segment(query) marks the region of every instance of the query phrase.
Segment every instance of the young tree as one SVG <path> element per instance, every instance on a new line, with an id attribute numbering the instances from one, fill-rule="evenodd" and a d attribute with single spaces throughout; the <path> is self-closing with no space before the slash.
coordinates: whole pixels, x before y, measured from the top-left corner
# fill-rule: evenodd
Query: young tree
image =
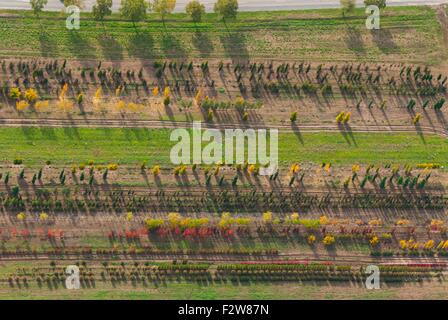
<path id="1" fill-rule="evenodd" d="M 205 6 L 197 1 L 198 0 L 194 0 L 192 1 L 191 1 L 187 4 L 186 9 L 187 14 L 189 14 L 194 22 L 200 22 L 203 14 L 205 13 Z"/>
<path id="2" fill-rule="evenodd" d="M 112 13 L 111 9 L 112 7 L 112 0 L 97 0 L 95 5 L 93 6 L 92 11 L 93 16 L 95 20 L 99 21 L 103 21 L 105 17 L 111 15 Z"/>
<path id="3" fill-rule="evenodd" d="M 83 9 L 84 7 L 84 0 L 64 0 L 63 2 L 65 7 L 73 6 L 77 6 L 78 8 Z"/>
<path id="4" fill-rule="evenodd" d="M 156 13 L 160 14 L 162 18 L 163 21 L 165 17 L 165 16 L 170 13 L 174 10 L 176 4 L 176 0 L 154 0 L 151 6 L 152 10 Z"/>
<path id="5" fill-rule="evenodd" d="M 121 4 L 120 11 L 121 15 L 126 18 L 132 20 L 134 27 L 136 22 L 140 21 L 145 19 L 147 14 L 148 4 L 144 1 L 146 0 L 121 0 Z"/>
<path id="6" fill-rule="evenodd" d="M 379 9 L 384 9 L 386 6 L 386 0 L 364 0 L 364 2 L 365 6 L 374 5 L 378 6 Z"/>
<path id="7" fill-rule="evenodd" d="M 355 7 L 355 0 L 340 0 L 340 2 L 342 9 L 342 13 L 344 17 L 346 13 L 354 12 L 353 11 Z"/>
<path id="8" fill-rule="evenodd" d="M 39 13 L 42 12 L 43 9 L 46 4 L 47 4 L 48 0 L 30 0 L 30 4 L 35 15 L 38 16 L 39 16 Z"/>
<path id="9" fill-rule="evenodd" d="M 236 0 L 219 0 L 215 3 L 214 7 L 214 11 L 220 15 L 224 21 L 228 19 L 232 19 L 236 18 L 238 9 L 238 1 Z"/>

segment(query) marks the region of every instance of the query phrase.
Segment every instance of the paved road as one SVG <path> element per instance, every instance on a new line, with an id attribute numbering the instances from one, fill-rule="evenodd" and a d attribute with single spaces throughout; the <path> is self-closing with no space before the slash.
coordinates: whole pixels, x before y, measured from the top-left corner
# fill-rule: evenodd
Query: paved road
<path id="1" fill-rule="evenodd" d="M 240 11 L 274 10 L 299 9 L 328 8 L 340 7 L 340 0 L 239 0 Z M 417 5 L 421 4 L 434 5 L 444 3 L 448 3 L 448 0 L 387 0 L 388 5 Z M 0 0 L 0 9 L 30 9 L 29 0 Z M 59 10 L 63 8 L 62 1 L 60 0 L 48 0 L 48 4 L 45 10 Z M 184 11 L 186 3 L 190 0 L 177 0 L 177 3 L 175 11 Z M 216 0 L 198 0 L 206 6 L 207 11 L 211 11 Z M 90 10 L 92 6 L 96 1 L 94 0 L 85 0 L 86 10 Z M 118 10 L 120 4 L 120 0 L 113 0 L 114 10 Z M 364 0 L 357 0 L 357 5 L 362 5 Z"/>

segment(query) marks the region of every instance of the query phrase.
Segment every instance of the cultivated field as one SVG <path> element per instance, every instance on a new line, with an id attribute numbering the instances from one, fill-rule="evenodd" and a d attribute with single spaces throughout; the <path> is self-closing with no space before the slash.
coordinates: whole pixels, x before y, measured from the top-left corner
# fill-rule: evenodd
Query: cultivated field
<path id="1" fill-rule="evenodd" d="M 343 16 L 340 9 L 239 13 L 237 19 L 224 22 L 215 14 L 208 13 L 196 24 L 185 14 L 171 14 L 164 18 L 150 13 L 145 21 L 134 23 L 114 14 L 99 22 L 83 12 L 80 30 L 66 30 L 64 13 L 43 11 L 38 19 L 29 11 L 0 11 L 0 299 L 375 299 L 445 299 L 448 249 L 447 198 L 448 177 L 447 80 L 448 21 L 445 6 L 429 7 L 388 7 L 382 10 L 380 30 L 366 30 L 364 8 Z M 279 170 L 265 177 L 260 163 L 173 164 L 169 154 L 176 142 L 169 139 L 173 129 L 186 128 L 190 134 L 193 121 L 202 121 L 202 129 L 278 129 Z M 65 289 L 65 267 L 75 264 L 81 269 L 81 290 Z M 381 270 L 381 290 L 365 289 L 366 266 L 375 263 Z"/>

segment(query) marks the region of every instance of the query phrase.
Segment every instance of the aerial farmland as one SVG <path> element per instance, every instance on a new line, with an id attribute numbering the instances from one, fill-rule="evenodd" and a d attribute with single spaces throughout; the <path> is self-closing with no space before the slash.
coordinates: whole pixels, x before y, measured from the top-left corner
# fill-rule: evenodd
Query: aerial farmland
<path id="1" fill-rule="evenodd" d="M 410 6 L 396 0 L 330 1 L 323 7 L 313 4 L 294 7 L 287 1 L 271 9 L 262 0 L 258 6 L 250 1 L 224 0 L 211 1 L 139 0 L 56 1 L 34 0 L 26 2 L 5 1 L 0 10 L 0 299 L 116 299 L 211 300 L 447 299 L 446 275 L 448 271 L 448 94 L 448 8 L 442 1 Z"/>

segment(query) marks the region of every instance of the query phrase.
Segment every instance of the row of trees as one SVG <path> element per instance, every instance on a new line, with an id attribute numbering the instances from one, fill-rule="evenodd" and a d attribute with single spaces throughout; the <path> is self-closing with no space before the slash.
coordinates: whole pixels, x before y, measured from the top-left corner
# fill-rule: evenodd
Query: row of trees
<path id="1" fill-rule="evenodd" d="M 347 13 L 353 12 L 355 8 L 356 2 L 355 0 L 340 0 L 340 2 L 342 10 L 342 14 L 344 15 Z M 386 6 L 386 0 L 364 0 L 365 7 L 366 6 L 375 5 L 380 9 L 384 9 Z"/>
<path id="2" fill-rule="evenodd" d="M 133 23 L 144 20 L 149 9 L 156 13 L 160 14 L 163 21 L 167 14 L 172 13 L 176 4 L 176 0 L 152 0 L 152 3 L 142 0 L 121 0 L 120 14 L 125 18 L 133 21 Z M 224 20 L 236 18 L 238 7 L 238 0 L 218 0 L 214 6 L 214 11 Z M 92 7 L 92 14 L 96 21 L 103 21 L 106 16 L 112 15 L 112 0 L 96 0 L 96 4 Z M 191 17 L 194 22 L 200 22 L 205 11 L 205 6 L 196 0 L 187 3 L 186 11 Z M 30 4 L 34 12 L 38 17 L 49 0 L 30 0 Z M 73 5 L 84 8 L 84 0 L 63 0 L 66 7 Z"/>

